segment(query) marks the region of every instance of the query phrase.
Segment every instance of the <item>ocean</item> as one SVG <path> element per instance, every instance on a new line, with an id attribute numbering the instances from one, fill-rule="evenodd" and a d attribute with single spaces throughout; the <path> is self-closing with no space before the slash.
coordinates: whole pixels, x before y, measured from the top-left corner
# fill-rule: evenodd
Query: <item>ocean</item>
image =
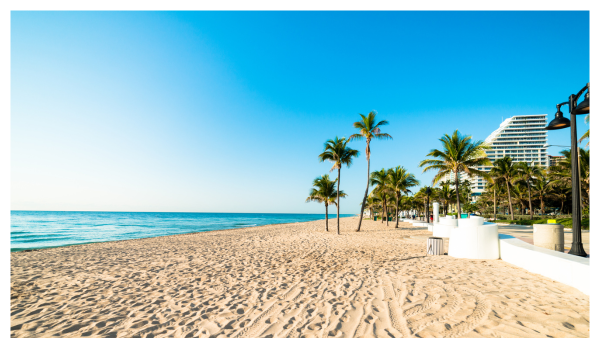
<path id="1" fill-rule="evenodd" d="M 263 213 L 180 213 L 158 212 L 91 212 L 69 211 L 11 211 L 11 251 L 19 251 L 29 249 L 37 249 L 100 242 L 132 239 L 218 230 L 240 228 L 271 224 L 303 222 L 325 219 L 325 214 L 285 214 Z M 355 215 L 345 214 L 339 217 L 350 217 Z M 329 214 L 330 219 L 335 219 L 335 214 Z"/>

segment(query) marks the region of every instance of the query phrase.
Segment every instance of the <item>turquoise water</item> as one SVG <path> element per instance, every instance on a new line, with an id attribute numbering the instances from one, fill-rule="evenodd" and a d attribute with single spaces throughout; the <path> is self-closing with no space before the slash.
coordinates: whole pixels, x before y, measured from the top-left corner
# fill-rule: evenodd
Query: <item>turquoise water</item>
<path id="1" fill-rule="evenodd" d="M 116 212 L 84 212 L 62 211 L 11 211 L 11 251 L 19 251 L 29 249 L 36 249 L 90 243 L 151 237 L 216 230 L 240 228 L 271 224 L 302 222 L 324 219 L 324 214 L 218 213 L 178 213 Z M 344 214 L 339 217 L 349 217 L 354 215 Z"/>

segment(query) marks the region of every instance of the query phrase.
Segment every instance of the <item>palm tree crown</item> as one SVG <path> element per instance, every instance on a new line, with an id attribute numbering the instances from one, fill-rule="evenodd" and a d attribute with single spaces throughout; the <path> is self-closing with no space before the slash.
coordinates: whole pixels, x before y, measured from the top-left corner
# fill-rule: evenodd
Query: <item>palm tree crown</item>
<path id="1" fill-rule="evenodd" d="M 337 206 L 336 199 L 337 195 L 336 188 L 337 179 L 332 181 L 330 179 L 328 174 L 315 178 L 313 182 L 313 187 L 310 192 L 306 202 L 310 202 L 313 201 L 325 204 L 326 212 L 326 231 L 328 231 L 328 206 L 332 204 Z M 347 196 L 343 191 L 340 191 L 340 197 L 343 198 Z"/>
<path id="2" fill-rule="evenodd" d="M 333 163 L 331 170 L 332 171 L 336 169 L 341 169 L 342 165 L 351 166 L 353 157 L 357 157 L 359 154 L 359 152 L 346 146 L 349 140 L 345 138 L 341 138 L 341 139 L 336 136 L 333 140 L 331 139 L 326 141 L 324 145 L 324 152 L 319 155 L 320 162 L 323 162 L 327 160 Z"/>
<path id="3" fill-rule="evenodd" d="M 437 184 L 445 175 L 453 173 L 457 192 L 459 192 L 459 173 L 464 172 L 469 175 L 477 175 L 485 178 L 489 175 L 484 171 L 478 170 L 477 167 L 491 164 L 484 151 L 490 147 L 482 141 L 473 142 L 470 136 L 463 136 L 456 129 L 452 135 L 445 134 L 440 140 L 442 142 L 443 150 L 432 149 L 427 156 L 435 159 L 422 160 L 419 167 L 425 167 L 423 171 L 438 170 L 433 180 L 432 185 Z M 460 214 L 460 198 L 457 198 L 457 210 L 459 216 Z"/>

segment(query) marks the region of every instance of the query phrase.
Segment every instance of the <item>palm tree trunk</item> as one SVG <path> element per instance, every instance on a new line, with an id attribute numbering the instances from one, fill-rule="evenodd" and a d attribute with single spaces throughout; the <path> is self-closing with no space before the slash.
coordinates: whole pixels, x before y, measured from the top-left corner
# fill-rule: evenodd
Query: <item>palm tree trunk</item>
<path id="1" fill-rule="evenodd" d="M 361 228 L 361 225 L 363 217 L 364 208 L 368 194 L 369 185 L 370 177 L 370 158 L 368 149 L 369 147 L 369 141 L 367 138 L 367 150 L 366 155 L 367 153 L 368 169 L 368 177 L 367 184 L 365 192 L 363 199 L 359 221 L 358 227 L 356 231 L 359 232 Z"/>
<path id="2" fill-rule="evenodd" d="M 529 202 L 530 216 L 530 220 L 533 220 L 533 212 L 531 198 L 531 189 L 529 183 L 528 186 Z"/>
<path id="3" fill-rule="evenodd" d="M 387 207 L 387 203 L 386 205 L 386 209 L 385 216 L 386 222 L 386 226 L 389 226 L 389 211 Z"/>
<path id="4" fill-rule="evenodd" d="M 456 202 L 457 208 L 457 219 L 460 219 L 461 217 L 460 201 L 459 182 L 458 175 L 458 171 L 455 171 L 455 182 L 456 196 L 457 204 Z"/>
<path id="5" fill-rule="evenodd" d="M 326 213 L 326 232 L 328 232 L 328 205 L 329 204 L 325 203 Z"/>
<path id="6" fill-rule="evenodd" d="M 340 176 L 341 164 L 339 169 L 338 167 L 338 175 L 337 194 L 337 233 L 339 236 L 340 232 L 340 223 L 339 225 L 340 219 L 339 215 L 340 207 L 339 195 L 340 183 Z"/>
<path id="7" fill-rule="evenodd" d="M 398 211 L 400 198 L 401 194 L 399 193 L 397 194 L 396 209 L 396 224 L 395 228 L 398 228 L 399 222 L 399 215 L 398 217 L 399 212 Z"/>
<path id="8" fill-rule="evenodd" d="M 561 199 L 561 206 L 560 213 L 563 214 L 563 211 L 564 201 L 565 200 Z"/>
<path id="9" fill-rule="evenodd" d="M 386 211 L 386 199 L 384 195 L 382 210 L 382 214 L 381 223 L 383 223 L 383 216 L 385 215 Z"/>
<path id="10" fill-rule="evenodd" d="M 507 191 L 508 198 L 509 210 L 511 214 L 511 220 L 514 220 L 513 208 L 512 203 L 510 191 L 508 180 L 509 179 L 506 179 Z"/>
<path id="11" fill-rule="evenodd" d="M 497 213 L 496 196 L 496 190 L 495 187 L 493 192 L 494 196 L 494 201 L 493 199 L 494 205 L 494 220 L 497 220 Z"/>

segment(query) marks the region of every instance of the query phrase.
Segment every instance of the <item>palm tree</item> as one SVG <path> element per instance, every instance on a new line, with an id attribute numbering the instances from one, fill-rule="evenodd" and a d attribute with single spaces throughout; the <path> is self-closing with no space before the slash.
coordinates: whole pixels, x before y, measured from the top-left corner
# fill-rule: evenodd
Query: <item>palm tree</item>
<path id="1" fill-rule="evenodd" d="M 370 194 L 367 199 L 366 202 L 365 208 L 368 208 L 370 213 L 371 218 L 373 218 L 374 214 L 373 210 L 377 207 L 380 202 L 381 202 L 378 197 L 372 194 Z"/>
<path id="2" fill-rule="evenodd" d="M 558 185 L 566 187 L 570 192 L 572 187 L 571 160 L 571 150 L 564 150 L 560 152 L 566 158 L 562 160 L 555 166 L 549 168 L 549 174 L 552 185 Z M 590 179 L 590 150 L 586 150 L 582 148 L 579 148 L 579 161 L 580 187 L 581 204 L 582 208 L 589 205 Z"/>
<path id="3" fill-rule="evenodd" d="M 388 121 L 384 120 L 377 122 L 376 119 L 377 112 L 371 111 L 367 116 L 360 114 L 361 120 L 354 123 L 353 126 L 359 130 L 359 133 L 350 136 L 348 140 L 359 140 L 366 139 L 366 157 L 368 164 L 368 180 L 367 185 L 363 199 L 357 232 L 360 231 L 364 209 L 365 202 L 367 197 L 370 183 L 370 143 L 373 138 L 378 139 L 393 139 L 388 133 L 381 133 L 380 126 L 388 125 Z"/>
<path id="4" fill-rule="evenodd" d="M 486 190 L 491 191 L 489 190 L 493 191 L 493 208 L 494 220 L 498 219 L 497 218 L 497 193 L 500 189 L 500 182 L 498 182 L 495 178 L 490 176 L 488 179 Z"/>
<path id="5" fill-rule="evenodd" d="M 513 187 L 512 191 L 514 194 L 516 200 L 520 205 L 521 216 L 522 215 L 524 215 L 525 205 L 525 201 L 529 200 L 528 199 L 527 191 L 524 189 L 526 188 L 524 183 L 520 182 L 518 183 L 513 185 Z"/>
<path id="6" fill-rule="evenodd" d="M 569 198 L 570 198 L 569 193 L 569 189 L 566 188 L 561 186 L 555 186 L 553 192 L 553 196 L 554 196 L 559 200 L 561 204 L 560 209 L 560 213 L 563 214 L 564 204 L 565 201 Z"/>
<path id="7" fill-rule="evenodd" d="M 409 188 L 419 185 L 419 182 L 414 175 L 408 172 L 405 168 L 401 166 L 397 166 L 388 170 L 388 185 L 390 190 L 395 194 L 396 204 L 396 224 L 395 228 L 398 228 L 399 223 L 398 212 L 399 206 L 401 199 L 402 193 L 406 194 L 410 192 Z"/>
<path id="8" fill-rule="evenodd" d="M 388 185 L 387 187 L 389 177 L 388 172 L 383 167 L 381 170 L 371 173 L 370 182 L 370 186 L 377 185 L 376 189 L 381 196 L 382 201 L 383 205 L 383 209 L 382 211 L 384 216 L 386 220 L 386 225 L 389 225 L 387 214 L 388 212 L 387 206 L 388 196 Z M 383 224 L 383 217 L 381 221 Z"/>
<path id="9" fill-rule="evenodd" d="M 508 199 L 509 208 L 511 215 L 511 220 L 514 220 L 514 216 L 512 203 L 511 196 L 511 191 L 510 187 L 513 180 L 518 174 L 517 168 L 510 157 L 506 156 L 506 157 L 499 159 L 494 162 L 494 165 L 490 171 L 490 175 L 496 178 L 497 180 L 506 184 Z"/>
<path id="10" fill-rule="evenodd" d="M 448 204 L 455 199 L 455 190 L 453 190 L 450 186 L 450 182 L 443 182 L 440 186 L 440 188 L 437 196 L 443 203 L 443 208 L 444 216 L 446 216 L 448 211 Z"/>
<path id="11" fill-rule="evenodd" d="M 326 230 L 328 233 L 328 208 L 329 204 L 333 204 L 337 206 L 336 199 L 337 195 L 336 190 L 336 184 L 337 180 L 331 181 L 328 174 L 315 178 L 313 182 L 313 187 L 310 192 L 306 202 L 314 201 L 325 204 L 326 214 Z M 341 198 L 348 196 L 342 191 L 339 192 Z"/>
<path id="12" fill-rule="evenodd" d="M 337 136 L 332 140 L 327 140 L 324 146 L 324 152 L 318 155 L 320 162 L 327 160 L 334 163 L 332 167 L 331 171 L 337 169 L 338 173 L 337 183 L 337 234 L 340 235 L 339 214 L 340 207 L 339 203 L 340 193 L 339 189 L 340 187 L 340 172 L 343 164 L 350 168 L 352 162 L 352 158 L 359 155 L 359 151 L 347 147 L 348 140 L 344 138 L 339 139 Z"/>
<path id="13" fill-rule="evenodd" d="M 438 170 L 433 180 L 432 185 L 434 185 L 442 179 L 445 175 L 453 173 L 455 182 L 457 195 L 459 195 L 459 175 L 462 171 L 469 175 L 476 175 L 484 177 L 489 176 L 486 172 L 476 169 L 478 167 L 491 164 L 484 151 L 490 147 L 482 141 L 472 142 L 470 136 L 463 136 L 456 129 L 452 135 L 445 134 L 440 140 L 443 146 L 442 151 L 433 148 L 427 156 L 436 159 L 428 159 L 421 161 L 420 167 L 426 166 L 423 171 Z M 457 208 L 458 218 L 461 214 L 460 205 L 460 198 L 457 197 Z"/>
<path id="14" fill-rule="evenodd" d="M 544 197 L 546 197 L 552 189 L 553 188 L 553 184 L 544 177 L 540 177 L 535 183 L 533 187 L 536 194 L 536 197 L 538 197 L 540 202 L 540 210 L 542 215 L 544 214 L 545 208 Z"/>
<path id="15" fill-rule="evenodd" d="M 529 203 L 530 219 L 533 220 L 533 211 L 531 197 L 531 187 L 538 178 L 543 176 L 543 170 L 539 166 L 533 165 L 529 165 L 525 162 L 521 162 L 516 164 L 517 171 L 517 175 L 515 178 L 515 182 L 523 182 L 527 186 L 529 198 Z"/>

